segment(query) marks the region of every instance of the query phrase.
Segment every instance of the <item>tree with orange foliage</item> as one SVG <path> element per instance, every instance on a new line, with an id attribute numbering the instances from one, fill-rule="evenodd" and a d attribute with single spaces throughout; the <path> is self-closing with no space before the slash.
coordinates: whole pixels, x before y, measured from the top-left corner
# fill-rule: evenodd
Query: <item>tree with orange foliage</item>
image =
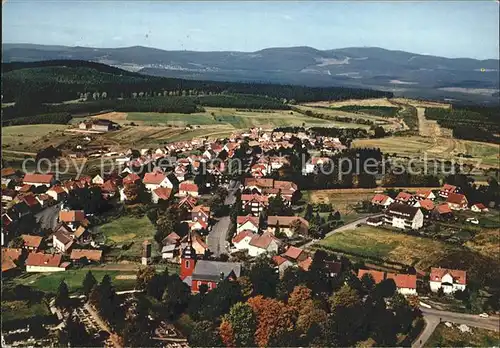
<path id="1" fill-rule="evenodd" d="M 295 308 L 275 299 L 269 298 L 265 298 L 260 295 L 255 297 L 250 298 L 247 302 L 255 313 L 257 320 L 257 326 L 255 334 L 255 343 L 260 347 L 265 347 L 270 345 L 271 340 L 275 341 L 279 341 L 282 336 L 288 335 L 294 331 L 297 318 L 297 313 Z"/>
<path id="2" fill-rule="evenodd" d="M 326 321 L 328 317 L 326 311 L 317 307 L 312 298 L 312 290 L 304 286 L 296 286 L 290 295 L 288 301 L 288 305 L 294 308 L 298 312 L 297 327 L 302 333 L 303 335 L 307 335 L 312 327 L 320 328 Z"/>
<path id="3" fill-rule="evenodd" d="M 222 341 L 226 347 L 236 347 L 235 343 L 234 334 L 232 326 L 230 322 L 226 320 L 223 320 L 220 325 L 219 328 L 219 333 Z"/>

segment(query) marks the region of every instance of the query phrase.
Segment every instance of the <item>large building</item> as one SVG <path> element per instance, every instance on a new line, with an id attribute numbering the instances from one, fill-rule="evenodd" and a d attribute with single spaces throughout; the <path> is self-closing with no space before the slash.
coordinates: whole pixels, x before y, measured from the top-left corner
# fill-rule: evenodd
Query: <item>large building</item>
<path id="1" fill-rule="evenodd" d="M 233 262 L 225 262 L 202 260 L 197 260 L 197 256 L 192 244 L 190 234 L 188 234 L 187 246 L 183 250 L 181 256 L 181 262 L 180 277 L 183 282 L 190 286 L 192 292 L 197 294 L 200 290 L 200 288 L 203 284 L 207 286 L 207 290 L 209 291 L 217 287 L 220 282 L 227 279 L 232 281 L 237 279 L 240 275 L 241 271 L 241 264 Z"/>
<path id="2" fill-rule="evenodd" d="M 416 230 L 422 227 L 424 218 L 423 214 L 419 208 L 400 203 L 392 203 L 386 210 L 384 217 L 384 221 L 389 224 L 396 228 L 403 229 L 412 229 Z"/>

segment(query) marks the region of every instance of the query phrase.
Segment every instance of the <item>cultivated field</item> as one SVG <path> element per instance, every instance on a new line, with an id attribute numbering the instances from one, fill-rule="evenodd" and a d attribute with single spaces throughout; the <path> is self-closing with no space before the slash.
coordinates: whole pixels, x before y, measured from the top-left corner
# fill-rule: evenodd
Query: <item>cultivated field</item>
<path id="1" fill-rule="evenodd" d="M 340 250 L 348 254 L 351 253 L 411 265 L 421 270 L 425 270 L 432 266 L 438 265 L 440 261 L 444 259 L 451 253 L 460 250 L 459 247 L 433 239 L 414 236 L 402 233 L 398 233 L 383 229 L 366 226 L 362 226 L 354 230 L 350 230 L 336 233 L 320 242 L 319 245 L 330 247 Z"/>
<path id="2" fill-rule="evenodd" d="M 352 206 L 363 200 L 370 199 L 370 201 L 374 194 L 374 189 L 366 190 L 337 190 L 333 189 L 331 190 L 311 190 L 302 192 L 302 196 L 305 201 L 309 203 L 329 203 L 333 205 L 334 209 L 339 210 L 342 215 L 351 214 L 353 213 Z"/>
<path id="3" fill-rule="evenodd" d="M 472 158 L 462 158 L 463 162 L 475 163 L 481 159 L 481 166 L 498 166 L 498 145 L 487 143 L 477 142 L 465 140 L 448 138 L 433 138 L 413 136 L 407 137 L 389 137 L 377 139 L 357 139 L 353 141 L 353 147 L 361 147 L 380 148 L 383 153 L 396 154 L 401 156 L 418 157 L 423 156 L 426 152 L 429 159 L 435 158 L 438 159 L 459 159 L 459 154 L 463 154 L 472 156 Z"/>
<path id="4" fill-rule="evenodd" d="M 62 131 L 68 127 L 67 125 L 47 124 L 38 124 L 34 125 L 21 125 L 2 127 L 1 136 L 2 134 L 2 148 L 10 150 L 37 152 L 38 149 L 49 146 L 49 144 L 57 143 L 60 138 Z"/>
<path id="5" fill-rule="evenodd" d="M 352 105 L 365 106 L 386 106 L 390 107 L 395 106 L 386 98 L 373 98 L 375 99 L 370 99 L 358 100 L 354 99 L 334 102 L 325 101 L 319 102 L 306 103 L 305 105 L 317 106 L 336 107 L 348 106 Z"/>

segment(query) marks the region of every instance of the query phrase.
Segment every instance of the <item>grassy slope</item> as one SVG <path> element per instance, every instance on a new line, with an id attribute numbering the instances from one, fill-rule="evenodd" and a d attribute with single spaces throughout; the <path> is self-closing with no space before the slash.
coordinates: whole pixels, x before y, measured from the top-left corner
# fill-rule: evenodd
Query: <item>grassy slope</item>
<path id="1" fill-rule="evenodd" d="M 485 347 L 500 346 L 500 336 L 498 332 L 483 329 L 471 328 L 472 332 L 470 333 L 463 333 L 456 327 L 448 328 L 442 322 L 436 329 L 427 342 L 425 347 L 459 347 L 463 346 L 474 347 Z"/>
<path id="2" fill-rule="evenodd" d="M 34 125 L 25 125 L 2 127 L 1 133 L 2 135 L 2 148 L 9 144 L 9 150 L 17 149 L 22 150 L 28 149 L 31 151 L 33 147 L 33 142 L 37 142 L 43 137 L 55 131 L 66 129 L 67 125 L 45 124 L 38 124 Z M 22 142 L 22 146 L 18 144 Z"/>
<path id="3" fill-rule="evenodd" d="M 26 301 L 2 301 L 1 305 L 2 317 L 2 322 L 8 322 L 14 320 L 24 319 L 36 316 L 50 316 L 51 314 L 47 306 L 43 301 L 39 303 L 30 303 Z"/>

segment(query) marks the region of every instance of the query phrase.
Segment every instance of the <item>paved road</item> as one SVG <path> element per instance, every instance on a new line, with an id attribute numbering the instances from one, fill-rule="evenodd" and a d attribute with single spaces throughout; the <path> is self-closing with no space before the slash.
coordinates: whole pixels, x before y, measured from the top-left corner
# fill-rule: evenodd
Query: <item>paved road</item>
<path id="1" fill-rule="evenodd" d="M 228 194 L 225 200 L 225 205 L 230 205 L 234 204 L 235 200 L 236 199 L 235 194 L 238 189 L 240 185 L 240 183 L 241 182 L 232 180 L 229 182 L 228 189 Z"/>
<path id="2" fill-rule="evenodd" d="M 363 218 L 361 218 L 350 223 L 346 224 L 331 231 L 326 234 L 324 238 L 326 238 L 338 232 L 346 231 L 347 230 L 351 230 L 355 229 L 358 224 L 365 224 L 368 218 L 380 215 L 380 213 L 375 214 L 367 216 Z M 309 242 L 305 244 L 304 244 L 303 248 L 307 248 L 320 241 L 321 240 L 313 240 Z"/>
<path id="3" fill-rule="evenodd" d="M 226 243 L 226 239 L 230 224 L 230 219 L 229 215 L 224 217 L 220 218 L 216 224 L 212 226 L 212 228 L 207 238 L 207 243 L 210 250 L 216 258 L 223 253 L 227 253 Z"/>
<path id="4" fill-rule="evenodd" d="M 36 214 L 35 215 L 36 220 L 39 222 L 42 229 L 49 229 L 53 230 L 56 227 L 59 213 L 60 209 L 62 203 L 58 203 L 53 206 L 49 207 L 46 208 Z"/>
<path id="5" fill-rule="evenodd" d="M 497 317 L 482 318 L 477 315 L 466 314 L 439 310 L 420 307 L 426 324 L 426 326 L 420 335 L 415 341 L 411 348 L 419 348 L 423 347 L 434 331 L 436 327 L 440 322 L 451 322 L 457 324 L 464 324 L 468 326 L 486 329 L 496 331 L 500 331 L 500 319 Z"/>

